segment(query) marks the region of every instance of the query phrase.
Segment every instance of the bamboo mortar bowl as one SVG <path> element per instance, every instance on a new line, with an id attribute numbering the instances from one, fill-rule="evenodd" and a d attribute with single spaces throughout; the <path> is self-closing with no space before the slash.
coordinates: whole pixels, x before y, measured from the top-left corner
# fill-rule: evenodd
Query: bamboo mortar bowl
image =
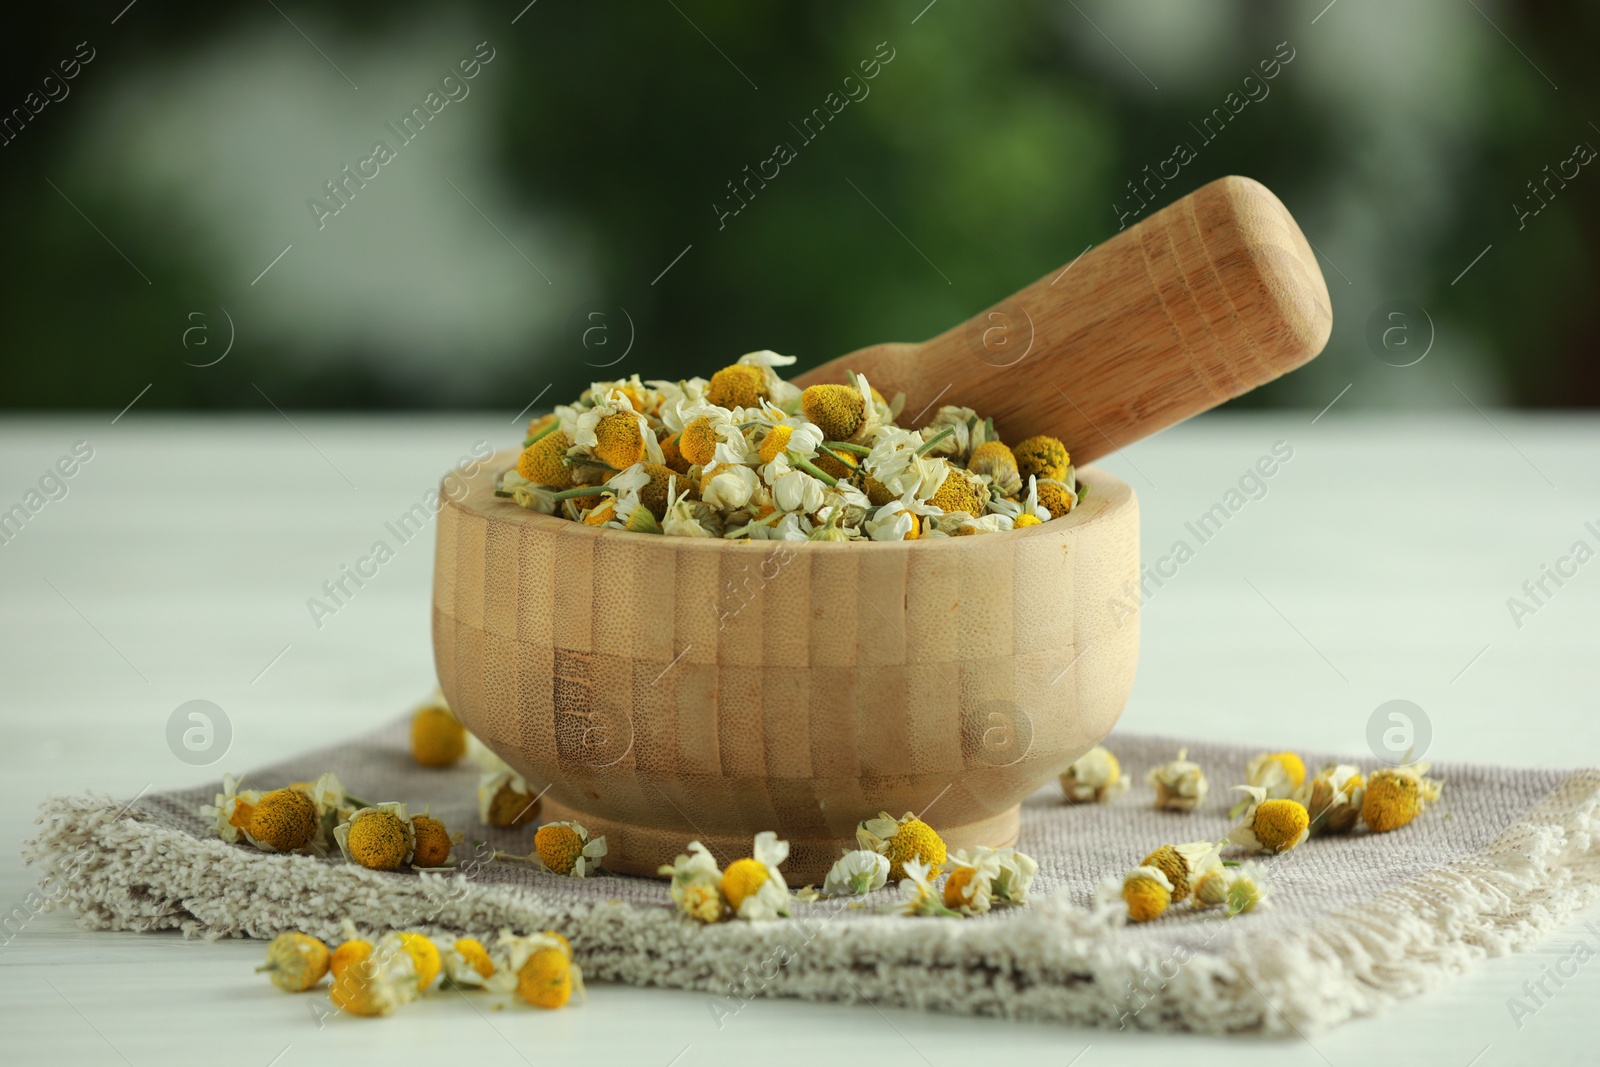
<path id="1" fill-rule="evenodd" d="M 433 605 L 434 648 L 442 690 L 464 725 L 544 793 L 543 820 L 573 819 L 607 839 L 609 870 L 652 876 L 699 838 L 723 864 L 749 854 L 754 834 L 772 829 L 791 844 L 785 874 L 792 884 L 819 883 L 864 818 L 918 812 L 956 848 L 1016 842 L 1020 802 L 1107 735 L 1132 691 L 1137 653 L 1137 616 L 1116 620 L 1107 605 L 1138 577 L 1138 508 L 1131 487 L 1092 466 L 1077 472 L 1087 491 L 1079 508 L 1055 521 L 1003 534 L 884 543 L 754 542 L 669 537 L 593 527 L 529 511 L 493 494 L 494 483 L 517 455 L 507 451 L 452 486 L 456 497 L 439 514 Z"/>

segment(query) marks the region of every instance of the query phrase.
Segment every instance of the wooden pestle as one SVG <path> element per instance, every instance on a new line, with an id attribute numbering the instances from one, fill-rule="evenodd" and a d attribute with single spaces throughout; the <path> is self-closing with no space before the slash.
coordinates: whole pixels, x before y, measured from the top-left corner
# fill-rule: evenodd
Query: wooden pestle
<path id="1" fill-rule="evenodd" d="M 846 370 L 861 372 L 884 397 L 906 394 L 902 425 L 923 426 L 941 404 L 956 404 L 993 417 L 1003 441 L 1013 444 L 1034 434 L 1051 434 L 1066 443 L 1074 462 L 1083 464 L 1231 399 L 1300 366 L 1322 351 L 1332 326 L 1329 294 L 1311 248 L 1286 208 L 1267 188 L 1250 178 L 1231 176 L 1212 181 L 962 324 L 922 343 L 882 343 L 857 350 L 799 376 L 799 385 L 846 381 Z"/>

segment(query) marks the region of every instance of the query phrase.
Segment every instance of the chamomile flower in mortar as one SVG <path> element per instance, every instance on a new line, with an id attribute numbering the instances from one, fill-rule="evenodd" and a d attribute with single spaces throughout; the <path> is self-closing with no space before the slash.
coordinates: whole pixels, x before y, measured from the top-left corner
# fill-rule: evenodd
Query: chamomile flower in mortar
<path id="1" fill-rule="evenodd" d="M 967 461 L 967 469 L 985 481 L 995 496 L 1010 497 L 1020 492 L 1023 483 L 1014 454 L 1004 443 L 997 439 L 988 441 L 973 449 Z"/>
<path id="2" fill-rule="evenodd" d="M 1285 798 L 1269 798 L 1263 788 L 1254 786 L 1236 787 L 1247 794 L 1247 806 L 1240 821 L 1229 832 L 1227 840 L 1252 852 L 1272 854 L 1288 851 L 1304 841 L 1309 834 L 1310 817 L 1305 807 L 1296 800 Z"/>
<path id="3" fill-rule="evenodd" d="M 914 858 L 905 863 L 902 877 L 899 882 L 900 899 L 895 909 L 905 915 L 917 917 L 959 917 L 961 913 L 944 904 L 941 893 L 931 882 L 936 868 Z"/>
<path id="4" fill-rule="evenodd" d="M 531 481 L 515 470 L 509 470 L 503 474 L 496 492 L 497 496 L 511 499 L 521 507 L 544 514 L 555 514 L 558 502 L 555 495 L 557 490 Z M 570 488 L 570 478 L 567 485 L 561 488 Z"/>
<path id="5" fill-rule="evenodd" d="M 475 938 L 465 937 L 457 939 L 447 948 L 441 952 L 441 963 L 445 976 L 445 981 L 450 987 L 468 989 L 483 989 L 496 972 L 495 963 L 482 942 Z"/>
<path id="6" fill-rule="evenodd" d="M 1196 883 L 1211 870 L 1222 865 L 1218 845 L 1210 841 L 1198 841 L 1180 845 L 1164 845 L 1146 856 L 1141 863 L 1141 867 L 1153 867 L 1162 871 L 1166 876 L 1173 903 L 1181 902 L 1189 897 Z"/>
<path id="7" fill-rule="evenodd" d="M 825 504 L 827 487 L 824 483 L 805 471 L 792 469 L 778 475 L 771 483 L 773 498 L 776 505 L 782 512 L 810 514 L 820 509 Z M 768 465 L 767 470 L 772 470 L 779 465 L 775 463 Z"/>
<path id="8" fill-rule="evenodd" d="M 636 411 L 630 398 L 624 390 L 615 390 L 577 417 L 572 434 L 573 444 L 567 455 L 573 458 L 592 458 L 614 470 L 622 470 L 643 462 L 663 464 L 664 460 L 656 435 L 643 415 Z"/>
<path id="9" fill-rule="evenodd" d="M 791 896 L 784 878 L 778 868 L 788 857 L 789 845 L 769 830 L 756 835 L 751 856 L 733 861 L 723 872 L 720 885 L 723 897 L 734 914 L 739 919 L 756 921 L 787 917 L 790 913 Z"/>
<path id="10" fill-rule="evenodd" d="M 535 852 L 529 857 L 549 872 L 560 875 L 583 878 L 599 869 L 599 860 L 607 854 L 608 848 L 604 836 L 591 837 L 586 828 L 574 821 L 545 823 L 535 834 Z"/>
<path id="11" fill-rule="evenodd" d="M 223 791 L 214 795 L 213 804 L 200 806 L 199 813 L 201 817 L 212 821 L 214 830 L 221 839 L 230 843 L 237 843 L 248 827 L 251 815 L 263 794 L 258 790 L 240 790 L 241 780 L 230 774 L 223 774 Z"/>
<path id="12" fill-rule="evenodd" d="M 1049 521 L 1053 517 L 1051 511 L 1039 503 L 1038 482 L 1034 475 L 1027 478 L 1027 492 L 1020 501 L 1014 501 L 998 495 L 992 496 L 989 504 L 991 511 L 1008 516 L 1012 519 L 1013 528 L 1023 528 Z"/>
<path id="13" fill-rule="evenodd" d="M 689 490 L 686 484 L 682 491 L 670 496 L 665 518 L 661 522 L 662 533 L 669 535 L 708 538 L 721 537 L 723 526 L 720 516 L 702 502 L 689 499 Z"/>
<path id="14" fill-rule="evenodd" d="M 1444 785 L 1443 780 L 1425 777 L 1430 765 L 1426 761 L 1403 766 L 1377 769 L 1368 776 L 1361 808 L 1362 819 L 1370 831 L 1381 833 L 1395 830 L 1407 825 L 1440 796 Z"/>
<path id="15" fill-rule="evenodd" d="M 415 845 L 415 832 L 407 806 L 403 803 L 387 802 L 357 810 L 335 828 L 334 837 L 345 860 L 375 870 L 394 870 L 412 861 Z"/>
<path id="16" fill-rule="evenodd" d="M 708 848 L 698 840 L 688 845 L 688 852 L 678 856 L 674 864 L 662 866 L 657 873 L 671 878 L 669 893 L 679 909 L 692 918 L 707 924 L 717 922 L 727 914 L 727 906 L 722 894 L 721 885 L 723 876 Z"/>
<path id="17" fill-rule="evenodd" d="M 920 538 L 930 522 L 942 516 L 942 511 L 936 507 L 916 500 L 910 492 L 877 508 L 875 512 L 863 525 L 869 539 L 880 541 L 907 540 Z"/>
<path id="18" fill-rule="evenodd" d="M 949 536 L 967 536 L 988 533 L 1003 532 L 1013 528 L 1012 520 L 1006 516 L 992 513 L 975 517 L 967 516 L 960 518 Z"/>
<path id="19" fill-rule="evenodd" d="M 1108 802 L 1127 790 L 1129 784 L 1126 776 L 1122 774 L 1120 764 L 1115 755 L 1103 746 L 1095 746 L 1073 763 L 1060 777 L 1060 786 L 1066 800 L 1071 803 Z"/>
<path id="20" fill-rule="evenodd" d="M 719 463 L 702 473 L 701 498 L 707 505 L 724 512 L 736 511 L 749 505 L 761 483 L 758 474 L 750 467 L 735 463 Z"/>
<path id="21" fill-rule="evenodd" d="M 864 894 L 883 887 L 888 879 L 890 862 L 886 855 L 865 849 L 846 852 L 828 871 L 821 890 L 823 896 L 839 896 Z"/>
<path id="22" fill-rule="evenodd" d="M 580 1004 L 585 997 L 581 970 L 572 960 L 571 946 L 565 938 L 552 931 L 530 936 L 518 936 L 504 929 L 500 935 L 497 946 L 506 959 L 507 966 L 490 979 L 489 988 L 502 992 L 514 992 L 519 999 L 532 1006 L 553 1010 L 566 1006 L 575 996 Z"/>
<path id="23" fill-rule="evenodd" d="M 942 406 L 922 432 L 928 440 L 933 441 L 929 454 L 948 458 L 957 463 L 967 463 L 976 450 L 991 441 L 1000 440 L 993 430 L 992 421 L 986 419 L 970 408 L 952 405 Z M 947 429 L 952 431 L 948 436 L 939 437 Z"/>
<path id="24" fill-rule="evenodd" d="M 1128 919 L 1134 922 L 1146 922 L 1154 920 L 1164 914 L 1173 902 L 1173 886 L 1164 872 L 1159 868 L 1151 866 L 1138 866 L 1129 871 L 1125 876 L 1119 888 L 1119 894 L 1125 905 Z"/>
<path id="25" fill-rule="evenodd" d="M 1187 759 L 1187 749 L 1180 749 L 1175 759 L 1151 769 L 1147 778 L 1155 793 L 1154 807 L 1159 810 L 1193 811 L 1203 803 L 1209 791 L 1209 784 L 1200 765 Z"/>
<path id="26" fill-rule="evenodd" d="M 1079 497 L 1074 485 L 1073 476 L 1070 469 L 1065 481 L 1046 479 L 1036 480 L 1038 505 L 1048 511 L 1053 518 L 1059 518 L 1067 514 L 1077 506 Z"/>
<path id="27" fill-rule="evenodd" d="M 1071 484 L 1072 468 L 1070 457 L 1065 445 L 1058 439 L 1043 435 L 1027 438 L 1013 447 L 1013 453 L 1022 477 L 1035 477 L 1041 481 L 1047 480 Z"/>
<path id="28" fill-rule="evenodd" d="M 1340 764 L 1326 766 L 1302 785 L 1292 797 L 1306 807 L 1311 820 L 1310 829 L 1312 835 L 1348 833 L 1359 820 L 1365 791 L 1365 781 L 1355 765 Z"/>
<path id="29" fill-rule="evenodd" d="M 881 812 L 878 818 L 865 821 L 858 825 L 856 837 L 860 847 L 886 855 L 890 862 L 889 880 L 899 881 L 906 876 L 906 864 L 914 860 L 919 861 L 932 869 L 938 869 L 947 859 L 947 849 L 944 841 L 931 827 L 909 811 L 897 821 L 886 812 Z"/>
<path id="30" fill-rule="evenodd" d="M 480 821 L 486 825 L 510 829 L 520 828 L 534 821 L 540 810 L 538 792 L 532 789 L 524 778 L 485 746 L 480 745 L 473 746 L 473 758 L 482 768 L 477 787 L 477 796 Z"/>

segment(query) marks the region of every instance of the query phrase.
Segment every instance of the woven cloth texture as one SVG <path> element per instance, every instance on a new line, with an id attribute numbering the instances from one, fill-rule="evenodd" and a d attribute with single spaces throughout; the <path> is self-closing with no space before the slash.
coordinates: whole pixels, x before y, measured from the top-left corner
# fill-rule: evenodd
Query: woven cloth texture
<path id="1" fill-rule="evenodd" d="M 1222 838 L 1251 749 L 1121 733 L 1107 741 L 1136 785 L 1111 804 L 1067 805 L 1052 784 L 1024 802 L 1018 847 L 1040 864 L 1030 905 L 963 920 L 888 916 L 894 886 L 865 897 L 797 905 L 791 920 L 699 926 L 673 910 L 664 882 L 610 874 L 584 879 L 558 877 L 521 864 L 482 861 L 488 846 L 524 854 L 532 849 L 533 828 L 495 831 L 476 818 L 476 768 L 422 769 L 409 758 L 404 721 L 373 733 L 251 772 L 244 784 L 266 790 L 334 770 L 351 793 L 371 801 L 402 800 L 466 832 L 454 874 L 376 873 L 330 858 L 272 855 L 217 840 L 197 812 L 220 785 L 148 794 L 127 805 L 106 797 L 58 797 L 46 802 L 24 857 L 43 870 L 49 894 L 92 928 L 182 931 L 189 935 L 268 938 L 296 928 L 335 941 L 345 917 L 366 932 L 398 928 L 490 935 L 504 926 L 523 932 L 553 928 L 568 935 L 589 979 L 699 989 L 711 995 L 713 1014 L 732 1014 L 753 996 L 791 996 L 1121 1027 L 1279 1033 L 1325 1028 L 1435 987 L 1481 958 L 1533 945 L 1575 910 L 1600 899 L 1600 770 L 1554 771 L 1436 763 L 1431 773 L 1447 782 L 1440 803 L 1397 833 L 1314 838 L 1288 854 L 1262 861 L 1273 887 L 1272 907 L 1232 919 L 1178 905 L 1157 922 L 1130 926 L 1091 906 L 1094 890 L 1161 844 Z M 1181 748 L 1204 767 L 1213 789 L 1204 808 L 1189 815 L 1154 811 L 1142 775 Z M 1334 761 L 1334 754 L 1305 752 L 1310 768 Z M 924 817 L 938 827 L 936 800 Z"/>

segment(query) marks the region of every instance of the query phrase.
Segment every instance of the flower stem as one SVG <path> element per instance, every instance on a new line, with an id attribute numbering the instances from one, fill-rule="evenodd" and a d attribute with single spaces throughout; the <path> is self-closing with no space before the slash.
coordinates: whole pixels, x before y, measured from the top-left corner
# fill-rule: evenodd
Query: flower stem
<path id="1" fill-rule="evenodd" d="M 560 428 L 560 421 L 557 420 L 549 426 L 535 434 L 526 438 L 523 445 L 524 448 L 529 447 L 554 431 Z"/>
<path id="2" fill-rule="evenodd" d="M 870 454 L 870 448 L 857 444 L 847 442 L 829 441 L 825 441 L 821 444 L 826 448 L 833 450 L 847 451 L 856 454 L 864 456 Z"/>
<path id="3" fill-rule="evenodd" d="M 797 468 L 809 474 L 830 487 L 837 487 L 838 480 L 815 466 L 808 460 L 791 454 L 792 461 Z"/>
<path id="4" fill-rule="evenodd" d="M 597 496 L 609 492 L 615 492 L 607 484 L 598 486 L 582 486 L 558 492 L 553 495 L 553 499 L 558 501 L 582 497 Z"/>
<path id="5" fill-rule="evenodd" d="M 926 442 L 917 450 L 916 455 L 921 456 L 927 455 L 935 446 L 954 433 L 954 427 L 948 427 Z"/>

